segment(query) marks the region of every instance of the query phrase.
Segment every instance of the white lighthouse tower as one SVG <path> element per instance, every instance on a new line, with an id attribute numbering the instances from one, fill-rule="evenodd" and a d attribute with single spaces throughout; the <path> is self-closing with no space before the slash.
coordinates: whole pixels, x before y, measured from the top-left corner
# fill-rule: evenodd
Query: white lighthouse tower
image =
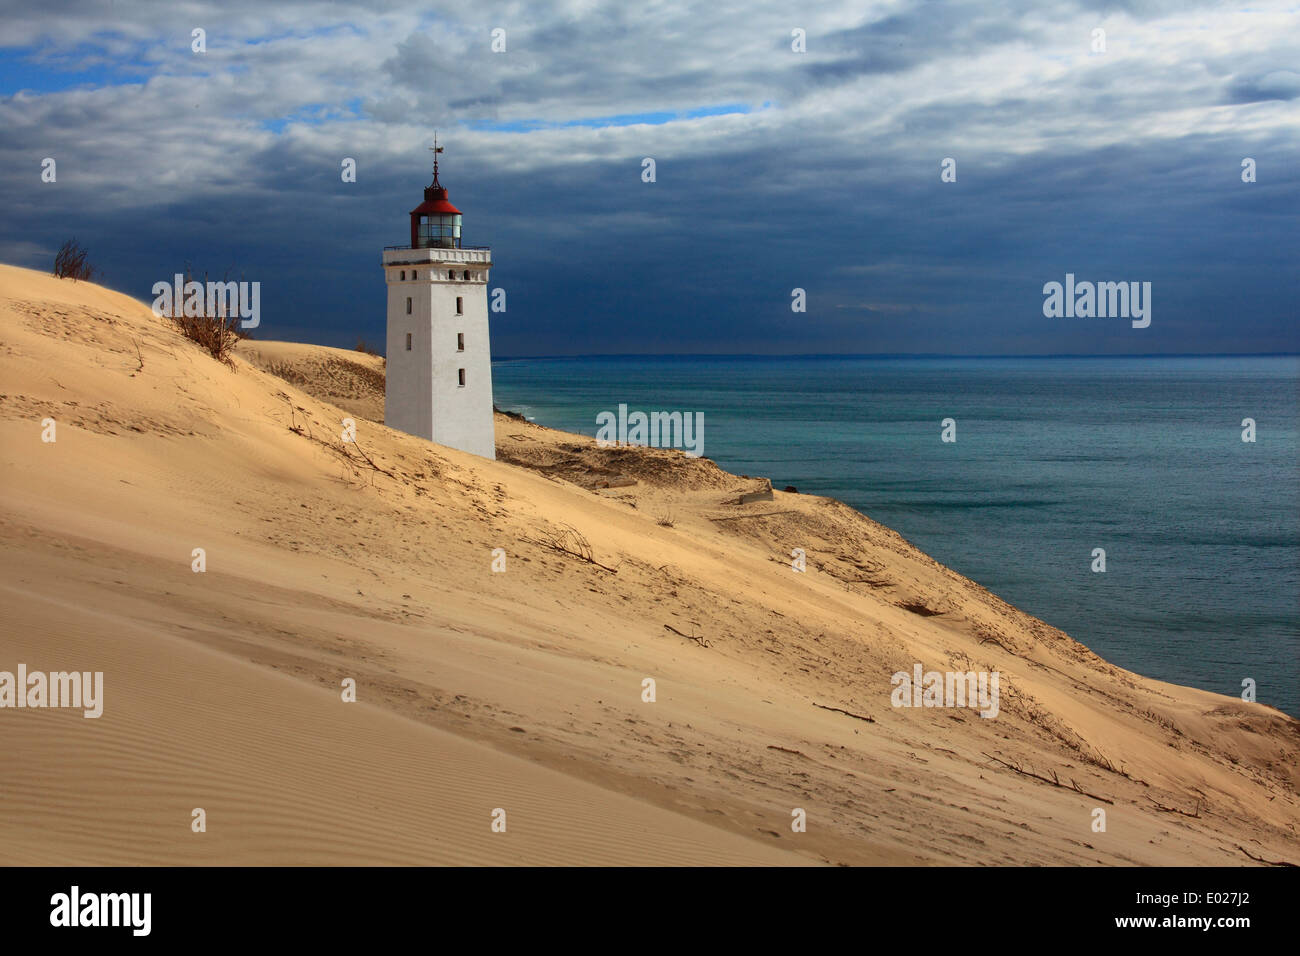
<path id="1" fill-rule="evenodd" d="M 462 213 L 450 203 L 438 177 L 438 148 L 435 139 L 433 183 L 424 190 L 424 201 L 410 213 L 410 246 L 386 247 L 382 259 L 388 291 L 385 420 L 386 425 L 435 442 L 494 460 L 495 452 L 488 316 L 486 289 L 491 261 L 489 248 L 462 246 Z"/>

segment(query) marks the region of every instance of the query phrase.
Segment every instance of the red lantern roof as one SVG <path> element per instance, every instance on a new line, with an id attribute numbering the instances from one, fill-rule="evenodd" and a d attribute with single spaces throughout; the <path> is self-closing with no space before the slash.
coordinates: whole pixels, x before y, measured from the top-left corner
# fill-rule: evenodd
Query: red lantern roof
<path id="1" fill-rule="evenodd" d="M 436 215 L 443 214 L 458 215 L 462 213 L 457 208 L 447 200 L 447 190 L 439 186 L 429 186 L 424 189 L 425 201 L 411 211 L 411 215 Z"/>

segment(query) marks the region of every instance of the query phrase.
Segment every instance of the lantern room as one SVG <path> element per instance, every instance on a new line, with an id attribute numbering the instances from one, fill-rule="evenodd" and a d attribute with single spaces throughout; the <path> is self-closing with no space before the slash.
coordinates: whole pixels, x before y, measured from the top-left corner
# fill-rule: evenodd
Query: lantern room
<path id="1" fill-rule="evenodd" d="M 434 183 L 424 190 L 424 202 L 411 211 L 411 248 L 461 248 L 462 213 L 447 200 L 447 190 L 438 183 L 436 173 Z"/>
<path id="2" fill-rule="evenodd" d="M 462 215 L 458 209 L 447 200 L 447 190 L 441 186 L 438 177 L 438 156 L 442 151 L 436 141 L 431 149 L 434 155 L 433 182 L 424 191 L 424 202 L 411 211 L 411 248 L 461 248 Z"/>

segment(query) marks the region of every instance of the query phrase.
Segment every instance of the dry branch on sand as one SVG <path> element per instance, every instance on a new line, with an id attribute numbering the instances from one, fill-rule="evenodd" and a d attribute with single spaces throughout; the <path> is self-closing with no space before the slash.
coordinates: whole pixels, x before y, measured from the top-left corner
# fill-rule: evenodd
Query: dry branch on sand
<path id="1" fill-rule="evenodd" d="M 696 643 L 702 647 L 707 648 L 711 646 L 710 642 L 700 635 L 691 634 L 689 635 L 682 632 L 671 625 L 665 624 L 664 628 L 669 631 L 683 637 Z M 696 624 L 699 622 L 690 622 Z"/>
<path id="2" fill-rule="evenodd" d="M 1296 867 L 1299 865 L 1288 861 L 1277 861 L 1269 860 L 1251 853 L 1242 846 L 1238 844 L 1238 849 L 1249 858 L 1257 862 L 1263 863 L 1267 865 L 1287 867 Z"/>
<path id="3" fill-rule="evenodd" d="M 1051 771 L 1051 777 L 1046 776 L 1023 768 L 1017 764 L 1005 761 L 983 752 L 984 756 L 1010 769 L 1019 774 L 1030 777 L 1055 786 L 1082 794 L 1109 804 L 1114 804 L 1114 800 L 1084 790 L 1072 778 L 1069 785 L 1061 783 L 1055 771 Z"/>
<path id="4" fill-rule="evenodd" d="M 818 704 L 814 702 L 813 706 L 830 711 L 841 713 L 856 719 L 872 723 L 876 722 L 872 717 L 855 713 L 841 708 Z"/>
<path id="5" fill-rule="evenodd" d="M 805 754 L 798 750 L 783 747 L 775 745 L 767 745 L 767 749 L 781 752 L 802 757 L 807 758 Z"/>
<path id="6" fill-rule="evenodd" d="M 378 465 L 360 446 L 354 436 L 350 442 L 341 440 L 337 444 L 326 441 L 315 436 L 309 428 L 297 423 L 294 407 L 286 396 L 285 401 L 289 406 L 291 420 L 288 426 L 289 430 L 318 444 L 334 453 L 350 467 L 354 476 L 357 474 L 358 459 L 353 456 L 349 450 L 349 446 L 354 447 L 360 457 L 360 463 L 363 463 L 373 471 L 396 480 L 401 480 L 393 472 Z M 310 422 L 309 416 L 300 408 L 304 413 L 304 422 Z"/>
<path id="7" fill-rule="evenodd" d="M 380 466 L 363 450 L 355 437 L 353 437 L 348 444 L 355 448 L 363 461 L 372 469 L 377 472 L 397 480 L 397 476 L 391 471 Z"/>
<path id="8" fill-rule="evenodd" d="M 1148 796 L 1147 798 L 1158 811 L 1173 813 L 1194 818 L 1200 818 L 1200 799 L 1197 800 L 1196 808 L 1194 812 L 1189 812 L 1173 807 L 1161 804 Z"/>
<path id="9" fill-rule="evenodd" d="M 577 558 L 611 573 L 617 573 L 617 568 L 605 565 L 595 560 L 593 550 L 586 537 L 570 525 L 563 525 L 558 528 L 542 530 L 540 540 L 524 539 L 548 548 L 554 551 Z"/>

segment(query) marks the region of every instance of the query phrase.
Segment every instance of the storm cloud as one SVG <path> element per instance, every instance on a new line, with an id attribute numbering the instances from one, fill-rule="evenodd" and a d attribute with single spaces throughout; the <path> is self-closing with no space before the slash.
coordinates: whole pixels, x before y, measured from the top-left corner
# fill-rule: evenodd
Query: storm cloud
<path id="1" fill-rule="evenodd" d="M 1300 30 L 1286 5 L 1016 3 L 827 3 L 803 9 L 760 3 L 547 4 L 185 3 L 152 10 L 64 0 L 6 14 L 0 53 L 1 260 L 47 269 L 60 242 L 75 234 L 113 287 L 146 300 L 153 283 L 185 267 L 262 281 L 262 336 L 351 346 L 358 336 L 381 341 L 385 302 L 379 250 L 407 240 L 407 216 L 430 177 L 432 131 L 443 145 L 442 179 L 465 216 L 465 242 L 493 246 L 492 286 L 506 289 L 508 310 L 492 319 L 496 355 L 615 353 L 1150 353 L 1296 351 L 1300 201 Z M 1042 286 L 1069 273 L 1090 281 L 1152 282 L 1153 323 L 1139 331 L 1120 321 L 1044 318 Z M 807 313 L 791 312 L 793 289 L 806 290 Z M 42 182 L 43 159 L 56 160 L 57 182 Z M 357 182 L 339 176 L 344 158 L 356 160 Z M 955 160 L 956 182 L 940 181 L 943 160 Z M 642 182 L 643 159 L 655 159 L 656 182 Z M 194 30 L 205 31 L 205 52 L 192 51 Z M 496 29 L 504 30 L 505 52 L 491 49 Z M 1241 178 L 1248 157 L 1257 181 Z"/>

